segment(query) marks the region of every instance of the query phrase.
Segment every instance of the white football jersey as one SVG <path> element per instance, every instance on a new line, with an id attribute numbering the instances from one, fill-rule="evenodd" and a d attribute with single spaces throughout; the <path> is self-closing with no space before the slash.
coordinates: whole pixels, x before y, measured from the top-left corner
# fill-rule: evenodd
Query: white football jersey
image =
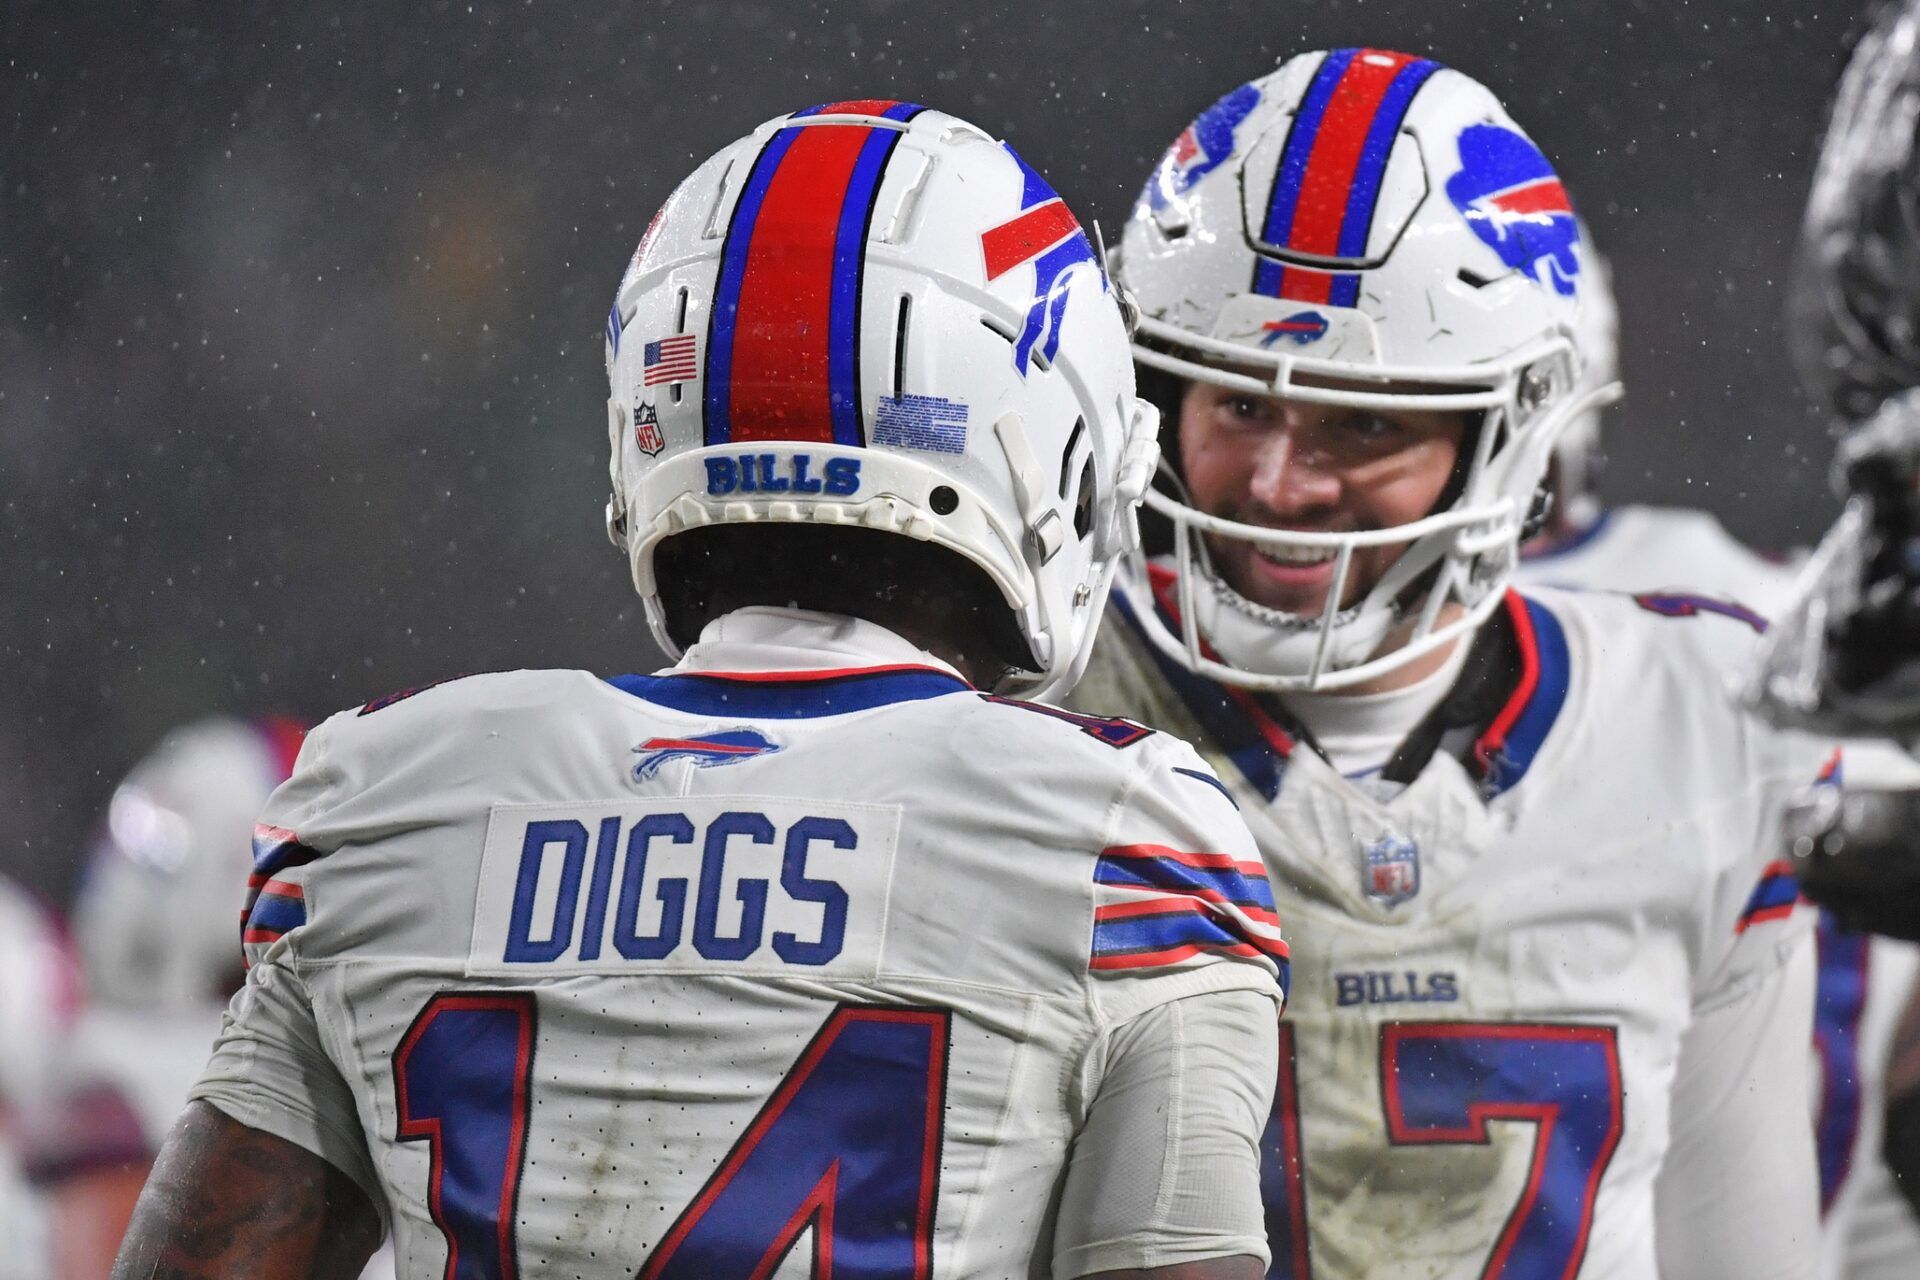
<path id="1" fill-rule="evenodd" d="M 78 967 L 56 918 L 32 894 L 4 877 L 0 877 L 0 1238 L 8 1243 L 0 1252 L 0 1280 L 40 1280 L 53 1274 L 48 1199 L 32 1179 L 59 1172 L 61 1131 L 66 1121 L 63 1092 L 58 1083 L 59 1057 L 79 1005 Z"/>
<path id="2" fill-rule="evenodd" d="M 1808 922 L 1768 836 L 1780 802 L 1814 778 L 1826 758 L 1815 743 L 1763 731 L 1727 699 L 1721 673 L 1738 667 L 1755 636 L 1746 619 L 1630 600 L 1547 591 L 1509 597 L 1466 661 L 1490 697 L 1476 741 L 1444 744 L 1384 803 L 1340 774 L 1288 732 L 1280 702 L 1199 678 L 1152 648 L 1121 599 L 1073 704 L 1111 709 L 1194 741 L 1232 789 L 1260 845 L 1297 960 L 1282 1046 L 1282 1074 L 1264 1152 L 1274 1276 L 1441 1280 L 1490 1276 L 1642 1280 L 1655 1274 L 1655 1175 L 1697 1107 L 1677 1102 L 1683 1038 L 1702 1017 L 1786 983 L 1788 964 L 1806 965 Z M 1807 1235 L 1811 1234 L 1812 1161 L 1800 1173 Z M 1781 1093 L 1805 1087 L 1796 1058 Z M 1791 1167 L 1771 1171 L 1775 1186 L 1795 1184 Z M 1174 598 L 1163 573 L 1159 608 Z"/>
<path id="3" fill-rule="evenodd" d="M 1819 976 L 1815 1029 L 1816 1133 L 1819 1150 L 1823 1238 L 1821 1272 L 1825 1280 L 1909 1280 L 1920 1271 L 1920 1223 L 1896 1187 L 1880 1152 L 1886 1067 L 1894 1025 L 1913 993 L 1920 948 L 1892 939 L 1845 935 L 1823 912 L 1818 932 Z M 1738 542 L 1708 513 L 1683 509 L 1630 506 L 1610 509 L 1568 541 L 1523 556 L 1519 580 L 1605 591 L 1643 591 L 1687 587 L 1723 597 L 1769 616 L 1790 597 L 1796 571 L 1791 563 L 1765 558 Z M 1880 743 L 1847 745 L 1846 782 L 1871 787 L 1912 786 L 1914 769 L 1904 753 Z"/>
<path id="4" fill-rule="evenodd" d="M 1743 605 L 1768 618 L 1785 602 L 1793 582 L 1794 561 L 1765 557 L 1735 539 L 1711 513 L 1681 508 L 1627 505 L 1605 509 L 1588 526 L 1554 544 L 1533 543 L 1523 550 L 1517 580 L 1523 585 L 1544 585 L 1586 590 L 1633 591 L 1688 590 L 1713 592 L 1718 599 Z"/>
<path id="5" fill-rule="evenodd" d="M 264 818 L 245 937 L 253 967 L 198 1096 L 354 1171 L 391 1219 L 401 1277 L 439 1280 L 453 1251 L 522 1276 L 822 1276 L 856 1258 L 860 1274 L 940 1277 L 1066 1274 L 1232 1253 L 1263 1255 L 1255 1143 L 1272 1082 L 1256 1080 L 1237 1140 L 1184 1154 L 1212 1196 L 1157 1181 L 1177 1143 L 1164 1114 L 1147 1126 L 1149 1186 L 1130 1222 L 1105 1240 L 1070 1238 L 1067 1209 L 1102 1193 L 1065 1175 L 1092 1130 L 1140 1124 L 1096 1105 L 1147 1015 L 1235 1002 L 1271 1065 L 1282 943 L 1257 852 L 1218 779 L 1185 744 L 1135 725 L 1011 702 L 975 691 L 948 668 L 869 658 L 783 670 L 746 634 L 737 644 L 702 641 L 673 672 L 605 681 L 579 671 L 527 671 L 463 678 L 336 716 L 314 731 Z M 708 628 L 789 620 L 823 616 L 745 609 Z M 1198 1218 L 1169 1222 L 1167 1198 L 1183 1199 Z"/>

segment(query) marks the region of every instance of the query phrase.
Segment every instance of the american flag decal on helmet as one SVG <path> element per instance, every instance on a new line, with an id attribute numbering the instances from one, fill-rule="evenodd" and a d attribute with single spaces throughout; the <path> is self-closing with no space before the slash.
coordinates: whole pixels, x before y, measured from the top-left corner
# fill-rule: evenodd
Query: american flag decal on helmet
<path id="1" fill-rule="evenodd" d="M 706 444 L 788 441 L 859 446 L 865 442 L 860 413 L 858 326 L 867 232 L 886 167 L 901 134 L 893 128 L 852 124 L 817 127 L 795 122 L 775 131 L 758 153 L 734 207 L 725 238 L 708 335 L 703 406 Z M 795 113 L 794 120 L 823 115 L 868 115 L 904 123 L 925 110 L 916 104 L 882 100 L 853 100 L 826 104 Z"/>

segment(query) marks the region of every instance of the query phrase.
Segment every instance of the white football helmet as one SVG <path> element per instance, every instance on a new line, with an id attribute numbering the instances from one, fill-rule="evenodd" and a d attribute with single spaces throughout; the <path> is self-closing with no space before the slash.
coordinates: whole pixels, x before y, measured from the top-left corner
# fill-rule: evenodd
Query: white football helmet
<path id="1" fill-rule="evenodd" d="M 1588 393 L 1606 393 L 1619 383 L 1619 348 L 1618 313 L 1609 261 L 1595 246 L 1583 220 L 1580 234 L 1587 247 L 1586 261 L 1587 275 L 1582 283 L 1576 340 L 1582 356 L 1582 373 L 1576 389 L 1588 406 L 1572 417 L 1560 433 L 1553 450 L 1559 478 L 1555 499 L 1562 507 L 1568 524 L 1577 530 L 1588 526 L 1602 513 L 1597 481 L 1601 470 L 1604 409 L 1618 394 L 1592 395 Z"/>
<path id="2" fill-rule="evenodd" d="M 1136 507 L 1157 459 L 1157 413 L 1136 396 L 1121 302 L 1082 226 L 1046 182 L 1008 147 L 965 121 L 914 104 L 866 100 L 832 103 L 770 121 L 709 159 L 681 184 L 649 227 L 620 286 L 607 328 L 611 462 L 610 536 L 627 554 L 656 639 L 673 656 L 695 637 L 670 634 L 653 573 L 657 546 L 680 531 L 716 523 L 819 522 L 890 531 L 951 549 L 986 572 L 1016 616 L 1032 660 L 999 690 L 1033 697 L 1069 684 L 1083 667 L 1118 559 L 1137 544 Z"/>
<path id="3" fill-rule="evenodd" d="M 129 773 L 111 798 L 101 837 L 83 877 L 74 910 L 74 925 L 90 996 L 114 1004 L 144 1008 L 185 1006 L 224 1000 L 242 972 L 240 922 L 251 865 L 253 823 L 272 792 L 290 773 L 302 728 L 284 719 L 254 723 L 211 717 L 173 731 Z"/>
<path id="4" fill-rule="evenodd" d="M 1133 558 L 1121 581 L 1154 642 L 1195 671 L 1242 686 L 1277 690 L 1343 687 L 1397 666 L 1471 629 L 1499 604 L 1558 431 L 1582 409 L 1578 309 L 1590 266 L 1567 195 L 1547 160 L 1481 84 L 1423 58 L 1378 50 L 1347 50 L 1304 54 L 1222 98 L 1180 135 L 1150 178 L 1127 226 L 1114 269 L 1141 307 L 1134 352 L 1142 366 L 1251 393 L 1380 410 L 1470 410 L 1479 415 L 1442 508 L 1414 523 L 1353 533 L 1292 532 L 1215 518 L 1184 501 L 1172 466 L 1146 503 L 1174 523 L 1178 619 L 1156 617 L 1141 556 Z M 1242 538 L 1268 550 L 1334 552 L 1334 586 L 1320 617 L 1292 615 L 1250 603 L 1210 569 L 1206 539 Z M 1346 608 L 1340 606 L 1356 547 L 1410 544 L 1378 584 Z"/>

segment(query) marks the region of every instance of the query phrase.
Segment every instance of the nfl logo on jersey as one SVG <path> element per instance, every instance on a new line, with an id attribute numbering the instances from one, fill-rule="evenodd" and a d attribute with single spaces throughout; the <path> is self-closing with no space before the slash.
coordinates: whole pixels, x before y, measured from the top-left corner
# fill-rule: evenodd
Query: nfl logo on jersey
<path id="1" fill-rule="evenodd" d="M 1384 835 L 1379 839 L 1363 845 L 1363 883 L 1367 897 L 1384 906 L 1393 906 L 1412 898 L 1419 890 L 1419 857 L 1417 847 L 1413 841 L 1392 835 Z"/>

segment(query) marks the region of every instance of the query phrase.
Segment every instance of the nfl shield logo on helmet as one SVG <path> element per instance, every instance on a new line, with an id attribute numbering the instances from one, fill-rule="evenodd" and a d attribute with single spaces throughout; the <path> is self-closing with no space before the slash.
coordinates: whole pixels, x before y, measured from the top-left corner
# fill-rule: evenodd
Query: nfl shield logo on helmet
<path id="1" fill-rule="evenodd" d="M 1411 840 L 1391 835 L 1384 835 L 1377 840 L 1363 844 L 1363 887 L 1368 898 L 1383 906 L 1391 907 L 1412 898 L 1419 890 L 1419 857 L 1417 845 Z"/>
<path id="2" fill-rule="evenodd" d="M 633 427 L 636 446 L 643 453 L 649 456 L 657 456 L 664 447 L 664 438 L 658 422 L 656 409 L 653 404 L 643 402 L 635 407 Z"/>

